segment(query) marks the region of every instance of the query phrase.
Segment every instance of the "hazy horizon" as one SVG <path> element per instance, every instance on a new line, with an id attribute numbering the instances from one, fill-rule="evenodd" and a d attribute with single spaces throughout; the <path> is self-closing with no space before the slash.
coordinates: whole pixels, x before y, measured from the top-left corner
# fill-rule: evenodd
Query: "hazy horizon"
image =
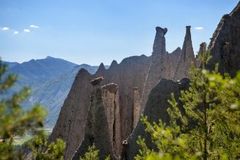
<path id="1" fill-rule="evenodd" d="M 195 53 L 198 51 L 200 43 L 204 41 L 208 43 L 222 16 L 230 12 L 236 5 L 239 0 L 221 0 L 203 1 L 198 0 L 194 1 L 186 0 L 179 1 L 175 0 L 169 0 L 167 3 L 162 0 L 153 0 L 129 1 L 125 0 L 113 2 L 109 0 L 105 0 L 100 2 L 96 0 L 84 1 L 73 0 L 66 2 L 62 0 L 56 0 L 50 1 L 44 0 L 40 2 L 25 0 L 20 1 L 16 0 L 2 0 L 0 3 L 0 40 L 2 43 L 0 46 L 0 56 L 5 61 L 16 62 L 20 62 L 28 61 L 32 59 L 41 59 L 50 56 L 57 58 L 61 58 L 77 64 L 83 64 L 98 65 L 102 62 L 108 66 L 115 59 L 119 64 L 123 58 L 131 56 L 144 54 L 148 56 L 151 55 L 156 26 L 167 27 L 166 42 L 167 51 L 171 52 L 182 45 L 185 33 L 185 25 L 192 25 L 192 40 Z"/>

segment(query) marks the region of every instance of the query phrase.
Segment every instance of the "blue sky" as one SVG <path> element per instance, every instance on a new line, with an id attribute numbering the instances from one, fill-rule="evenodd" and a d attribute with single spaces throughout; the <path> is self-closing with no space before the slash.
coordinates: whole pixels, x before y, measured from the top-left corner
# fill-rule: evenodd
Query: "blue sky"
<path id="1" fill-rule="evenodd" d="M 182 47 L 185 31 L 185 25 L 192 25 L 192 38 L 195 52 L 197 51 L 201 42 L 204 41 L 208 42 L 223 14 L 229 13 L 237 4 L 238 0 L 84 0 L 18 0 L 0 0 L 0 55 L 3 60 L 20 62 L 27 61 L 31 59 L 38 59 L 50 56 L 62 58 L 79 64 L 84 63 L 95 65 L 102 63 L 109 64 L 114 59 L 120 62 L 123 58 L 135 55 L 142 55 L 140 54 L 150 55 L 152 50 L 152 45 L 155 33 L 155 26 L 168 27 L 168 32 L 166 36 L 167 50 L 170 52 L 179 46 Z"/>

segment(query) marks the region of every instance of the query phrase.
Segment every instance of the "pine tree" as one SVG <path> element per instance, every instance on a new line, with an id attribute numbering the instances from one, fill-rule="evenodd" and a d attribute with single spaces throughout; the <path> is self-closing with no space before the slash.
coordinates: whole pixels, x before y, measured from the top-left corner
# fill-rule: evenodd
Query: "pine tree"
<path id="1" fill-rule="evenodd" d="M 86 153 L 81 157 L 80 156 L 80 160 L 99 160 L 99 150 L 94 146 L 96 145 L 92 145 L 91 147 L 90 145 Z"/>
<path id="2" fill-rule="evenodd" d="M 80 157 L 80 160 L 99 160 L 100 158 L 99 153 L 99 149 L 96 148 L 95 144 L 92 144 L 94 145 L 88 147 L 88 149 L 86 153 L 84 153 L 84 155 Z M 109 155 L 106 157 L 105 156 L 105 160 L 109 160 L 111 159 Z"/>
<path id="3" fill-rule="evenodd" d="M 63 154 L 64 156 L 65 143 L 63 140 L 59 139 L 58 138 L 55 142 L 49 143 L 48 141 L 48 137 L 44 131 L 41 131 L 36 135 L 29 141 L 25 144 L 30 151 L 31 154 L 30 155 L 31 159 L 36 160 L 62 160 L 64 159 Z"/>
<path id="4" fill-rule="evenodd" d="M 21 103 L 28 97 L 30 93 L 30 89 L 26 87 L 9 97 L 4 96 L 7 92 L 13 86 L 17 79 L 17 75 L 10 74 L 6 75 L 7 67 L 0 59 L 0 96 L 1 94 L 0 103 L 0 155 L 1 159 L 12 159 L 17 156 L 16 150 L 14 148 L 13 141 L 16 136 L 22 137 L 26 132 L 35 132 L 38 127 L 42 127 L 44 119 L 46 112 L 40 105 L 35 105 L 31 110 L 25 111 L 22 108 Z"/>
<path id="5" fill-rule="evenodd" d="M 146 120 L 143 121 L 146 126 L 146 131 L 151 135 L 153 142 L 157 147 L 159 151 L 156 153 L 155 151 L 147 150 L 147 156 L 154 155 L 160 159 L 167 155 L 171 159 L 179 158 L 182 159 L 187 159 L 194 158 L 207 160 L 208 159 L 237 159 L 240 155 L 240 107 L 240 74 L 239 72 L 235 78 L 231 78 L 228 74 L 222 75 L 216 71 L 209 71 L 204 68 L 209 59 L 209 53 L 205 53 L 200 56 L 202 64 L 200 68 L 192 68 L 190 76 L 190 86 L 188 90 L 182 91 L 179 98 L 183 105 L 184 112 L 180 111 L 176 100 L 173 95 L 171 100 L 169 100 L 171 107 L 167 110 L 171 118 L 171 122 L 169 126 L 166 126 L 163 122 L 151 124 Z M 179 137 L 184 145 L 177 144 L 179 143 Z M 169 136 L 164 136 L 165 132 L 169 134 Z M 143 149 L 144 147 L 143 143 L 140 143 L 142 147 Z"/>

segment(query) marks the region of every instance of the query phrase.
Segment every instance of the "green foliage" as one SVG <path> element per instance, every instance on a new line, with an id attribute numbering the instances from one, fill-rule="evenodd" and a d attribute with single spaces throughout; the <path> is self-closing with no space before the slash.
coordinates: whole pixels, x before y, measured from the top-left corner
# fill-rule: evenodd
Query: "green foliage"
<path id="1" fill-rule="evenodd" d="M 93 145 L 89 147 L 87 152 L 82 156 L 84 157 L 80 157 L 80 160 L 99 160 L 99 150 L 94 146 L 96 145 Z"/>
<path id="2" fill-rule="evenodd" d="M 10 74 L 6 75 L 7 67 L 0 59 L 0 113 L 0 159 L 2 160 L 23 159 L 26 153 L 21 152 L 27 147 L 23 146 L 14 146 L 14 139 L 17 137 L 22 138 L 26 133 L 36 135 L 33 139 L 28 142 L 32 156 L 31 159 L 48 160 L 63 159 L 63 152 L 65 147 L 65 143 L 61 140 L 57 140 L 56 142 L 48 144 L 46 135 L 38 131 L 42 130 L 44 119 L 46 115 L 46 111 L 39 105 L 33 106 L 31 110 L 25 111 L 21 105 L 24 100 L 28 97 L 30 93 L 30 89 L 25 87 L 21 90 L 11 96 L 6 96 L 6 94 L 12 86 L 13 86 L 17 79 L 17 75 Z"/>
<path id="3" fill-rule="evenodd" d="M 80 160 L 99 160 L 100 158 L 99 154 L 99 150 L 96 148 L 94 144 L 91 146 L 89 146 L 87 151 L 81 158 L 80 156 Z M 110 160 L 111 159 L 109 154 L 106 158 L 105 156 L 105 160 Z"/>
<path id="4" fill-rule="evenodd" d="M 54 160 L 58 159 L 59 160 L 63 160 L 63 157 L 65 146 L 64 140 L 58 139 L 54 142 L 50 143 L 48 141 L 48 136 L 42 131 L 32 138 L 28 143 L 27 141 L 27 146 L 28 146 L 30 150 L 32 155 L 32 159 L 37 160 Z"/>
<path id="5" fill-rule="evenodd" d="M 23 136 L 27 132 L 35 132 L 38 127 L 42 127 L 44 119 L 46 112 L 41 106 L 35 105 L 32 109 L 28 111 L 24 111 L 21 106 L 21 103 L 29 96 L 30 92 L 30 88 L 24 88 L 17 93 L 15 93 L 11 96 L 7 98 L 4 98 L 4 94 L 13 86 L 17 79 L 17 76 L 12 74 L 5 75 L 7 67 L 0 59 L 0 96 L 1 94 L 0 103 L 0 155 L 1 159 L 12 159 L 18 155 L 15 150 L 13 145 L 14 137 L 19 136 L 19 137 Z"/>
<path id="6" fill-rule="evenodd" d="M 209 58 L 208 53 L 200 55 L 201 63 L 201 68 L 192 68 L 190 75 L 191 84 L 188 90 L 182 91 L 179 98 L 183 105 L 184 111 L 181 112 L 173 94 L 171 100 L 169 100 L 170 106 L 168 112 L 171 118 L 170 126 L 166 126 L 163 122 L 155 123 L 149 123 L 146 118 L 142 120 L 146 127 L 146 131 L 150 134 L 153 142 L 157 147 L 157 151 L 153 151 L 148 149 L 142 140 L 138 140 L 141 147 L 140 154 L 136 156 L 136 159 L 206 159 L 237 159 L 240 155 L 240 105 L 240 73 L 237 74 L 235 78 L 231 78 L 228 74 L 222 75 L 216 71 L 209 71 L 204 68 Z"/>
<path id="7" fill-rule="evenodd" d="M 146 127 L 145 131 L 151 135 L 151 137 L 152 143 L 156 146 L 157 150 L 149 149 L 145 142 L 145 140 L 141 138 L 139 138 L 137 142 L 140 147 L 140 150 L 138 155 L 136 155 L 135 159 L 138 160 L 154 159 L 161 160 L 178 160 L 185 159 L 194 160 L 201 155 L 199 152 L 193 153 L 189 150 L 187 143 L 188 143 L 188 135 L 186 134 L 181 134 L 180 129 L 180 127 L 174 124 L 170 126 L 168 126 L 161 121 L 158 122 L 160 123 L 154 123 L 156 122 L 150 123 L 147 119 L 147 117 L 142 117 L 141 120 L 142 122 Z"/>

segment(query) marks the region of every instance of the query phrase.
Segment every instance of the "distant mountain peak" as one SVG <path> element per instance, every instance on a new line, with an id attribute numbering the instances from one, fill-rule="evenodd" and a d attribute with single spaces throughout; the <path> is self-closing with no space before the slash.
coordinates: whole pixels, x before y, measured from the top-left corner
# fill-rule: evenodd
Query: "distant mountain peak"
<path id="1" fill-rule="evenodd" d="M 54 57 L 48 56 L 47 55 L 46 59 L 56 59 Z"/>

